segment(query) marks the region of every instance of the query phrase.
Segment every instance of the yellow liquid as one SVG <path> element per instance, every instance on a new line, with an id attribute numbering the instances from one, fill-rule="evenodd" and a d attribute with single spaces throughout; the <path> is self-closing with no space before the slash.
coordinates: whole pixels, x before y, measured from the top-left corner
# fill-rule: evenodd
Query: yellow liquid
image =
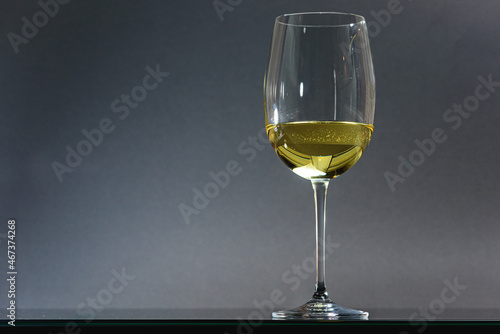
<path id="1" fill-rule="evenodd" d="M 370 141 L 373 130 L 372 125 L 362 123 L 329 121 L 317 121 L 313 122 L 292 122 L 266 126 L 269 139 L 276 153 L 289 168 L 298 175 L 307 179 L 334 178 L 342 174 L 354 165 L 360 158 Z"/>

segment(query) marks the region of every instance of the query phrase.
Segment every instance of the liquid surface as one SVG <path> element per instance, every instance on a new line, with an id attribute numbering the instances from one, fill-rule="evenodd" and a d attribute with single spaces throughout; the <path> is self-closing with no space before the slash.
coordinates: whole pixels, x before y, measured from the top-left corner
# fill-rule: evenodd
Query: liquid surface
<path id="1" fill-rule="evenodd" d="M 373 125 L 361 123 L 329 121 L 316 121 L 314 122 L 296 122 L 282 123 L 275 125 L 268 125 L 266 128 L 269 139 L 276 153 L 289 168 L 298 175 L 307 179 L 328 178 L 334 178 L 342 174 L 354 165 L 360 158 L 370 141 L 373 130 Z"/>

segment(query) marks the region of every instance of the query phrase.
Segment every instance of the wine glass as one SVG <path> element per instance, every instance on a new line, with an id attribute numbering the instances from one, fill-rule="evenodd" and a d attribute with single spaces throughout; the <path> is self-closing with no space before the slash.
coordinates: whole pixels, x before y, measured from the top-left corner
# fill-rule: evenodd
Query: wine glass
<path id="1" fill-rule="evenodd" d="M 273 312 L 273 319 L 368 319 L 368 312 L 338 306 L 329 296 L 325 284 L 325 231 L 326 197 L 329 180 L 340 176 L 357 162 L 368 145 L 372 136 L 375 104 L 375 81 L 366 23 L 364 17 L 358 15 L 332 12 L 309 12 L 280 15 L 275 21 L 264 85 L 264 103 L 267 133 L 274 150 L 285 165 L 298 175 L 311 181 L 314 192 L 316 208 L 316 287 L 311 299 L 301 306 L 291 310 Z"/>

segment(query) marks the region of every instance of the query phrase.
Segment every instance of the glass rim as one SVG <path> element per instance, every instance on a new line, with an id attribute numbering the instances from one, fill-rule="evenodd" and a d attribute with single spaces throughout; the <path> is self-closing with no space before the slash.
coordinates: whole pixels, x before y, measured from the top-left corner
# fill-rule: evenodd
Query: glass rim
<path id="1" fill-rule="evenodd" d="M 289 13 L 280 15 L 276 17 L 275 22 L 282 25 L 286 26 L 297 27 L 342 27 L 349 26 L 353 24 L 366 23 L 366 21 L 364 17 L 358 14 L 350 13 L 336 12 L 322 11 L 317 12 L 305 12 Z M 310 16 L 315 15 L 331 15 L 339 17 L 352 17 L 356 19 L 351 22 L 343 24 L 302 24 L 283 22 L 283 19 L 287 17 L 298 16 L 301 15 L 306 15 Z"/>

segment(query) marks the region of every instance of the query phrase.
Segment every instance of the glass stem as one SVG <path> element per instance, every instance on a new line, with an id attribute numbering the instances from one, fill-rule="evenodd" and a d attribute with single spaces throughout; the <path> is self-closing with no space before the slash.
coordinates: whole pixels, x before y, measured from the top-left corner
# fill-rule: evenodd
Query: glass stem
<path id="1" fill-rule="evenodd" d="M 326 301 L 330 301 L 326 288 L 325 277 L 325 227 L 326 205 L 326 198 L 329 181 L 329 179 L 315 179 L 311 181 L 314 192 L 316 211 L 316 288 L 312 299 Z"/>

